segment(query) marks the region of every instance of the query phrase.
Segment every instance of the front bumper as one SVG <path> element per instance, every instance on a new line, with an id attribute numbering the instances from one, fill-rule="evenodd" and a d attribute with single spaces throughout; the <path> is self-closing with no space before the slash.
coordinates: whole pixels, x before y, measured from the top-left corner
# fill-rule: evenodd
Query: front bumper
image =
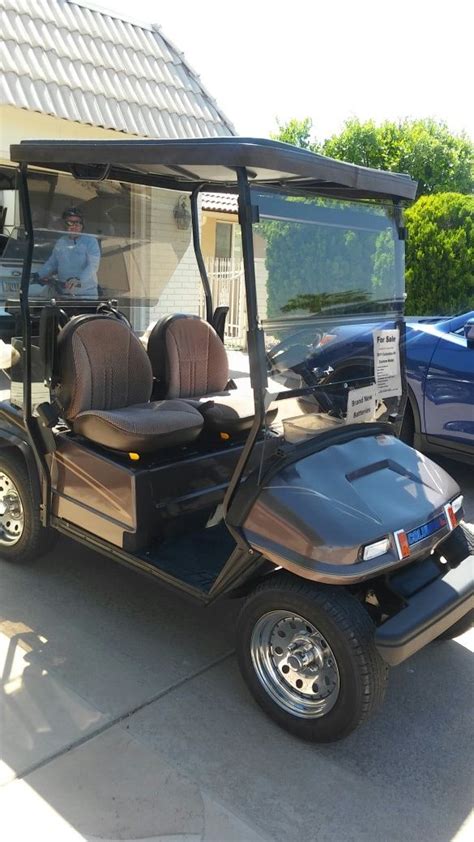
<path id="1" fill-rule="evenodd" d="M 433 560 L 429 559 L 422 563 L 406 569 L 400 590 L 405 605 L 400 611 L 377 628 L 375 635 L 375 643 L 381 657 L 391 666 L 398 665 L 437 637 L 474 609 L 474 554 L 469 554 L 454 568 L 441 575 Z"/>

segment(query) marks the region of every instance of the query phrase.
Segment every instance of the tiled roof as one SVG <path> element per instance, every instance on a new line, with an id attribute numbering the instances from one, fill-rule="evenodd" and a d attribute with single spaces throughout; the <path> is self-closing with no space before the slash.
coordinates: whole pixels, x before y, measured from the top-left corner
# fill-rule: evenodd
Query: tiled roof
<path id="1" fill-rule="evenodd" d="M 238 196 L 234 194 L 214 193 L 202 193 L 201 206 L 203 210 L 237 214 L 238 212 Z"/>
<path id="2" fill-rule="evenodd" d="M 139 24 L 124 20 L 113 13 L 76 0 L 0 0 L 1 37 L 0 74 L 0 102 L 78 122 L 148 137 L 211 137 L 236 134 L 233 126 L 204 87 L 184 57 L 156 25 Z"/>

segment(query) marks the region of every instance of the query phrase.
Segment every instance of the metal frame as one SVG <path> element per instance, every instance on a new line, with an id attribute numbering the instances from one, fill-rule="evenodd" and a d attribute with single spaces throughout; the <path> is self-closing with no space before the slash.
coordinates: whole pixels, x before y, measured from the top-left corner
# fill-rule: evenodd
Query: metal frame
<path id="1" fill-rule="evenodd" d="M 194 250 L 204 290 L 206 306 L 206 319 L 209 324 L 212 324 L 213 312 L 213 305 L 211 289 L 202 253 L 201 246 L 199 226 L 199 220 L 198 197 L 202 187 L 198 186 L 191 194 L 190 200 L 191 206 L 192 232 Z"/>
<path id="2" fill-rule="evenodd" d="M 256 291 L 253 240 L 253 230 L 254 214 L 247 174 L 245 168 L 238 168 L 237 172 L 239 192 L 239 221 L 242 233 L 242 249 L 246 294 L 248 327 L 247 338 L 250 366 L 250 373 L 251 385 L 254 393 L 255 415 L 254 422 L 248 434 L 244 449 L 238 462 L 226 493 L 223 504 L 224 518 L 229 510 L 235 493 L 243 474 L 257 437 L 264 423 L 265 413 L 264 391 L 267 385 L 267 374 L 264 366 L 265 354 L 263 329 L 259 326 Z"/>
<path id="3" fill-rule="evenodd" d="M 23 418 L 25 427 L 39 473 L 41 489 L 40 515 L 43 526 L 48 526 L 50 519 L 51 493 L 51 480 L 49 470 L 45 459 L 37 420 L 32 416 L 31 397 L 31 324 L 28 297 L 28 291 L 34 244 L 34 230 L 32 220 L 27 180 L 28 168 L 26 164 L 21 164 L 19 172 L 19 187 L 20 201 L 27 241 L 27 251 L 25 260 L 23 264 L 20 292 L 20 307 L 22 327 L 23 353 Z"/>

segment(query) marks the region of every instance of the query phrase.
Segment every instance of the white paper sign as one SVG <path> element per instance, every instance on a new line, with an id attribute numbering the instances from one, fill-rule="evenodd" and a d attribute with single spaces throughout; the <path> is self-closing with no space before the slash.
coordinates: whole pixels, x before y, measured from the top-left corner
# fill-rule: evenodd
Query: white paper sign
<path id="1" fill-rule="evenodd" d="M 376 406 L 375 395 L 375 385 L 349 390 L 347 408 L 346 423 L 358 423 L 369 422 L 374 419 Z"/>
<path id="2" fill-rule="evenodd" d="M 399 329 L 391 330 L 379 330 L 373 331 L 374 353 L 374 373 L 377 390 L 377 398 L 383 398 L 398 396 L 402 394 L 400 366 L 399 339 Z"/>

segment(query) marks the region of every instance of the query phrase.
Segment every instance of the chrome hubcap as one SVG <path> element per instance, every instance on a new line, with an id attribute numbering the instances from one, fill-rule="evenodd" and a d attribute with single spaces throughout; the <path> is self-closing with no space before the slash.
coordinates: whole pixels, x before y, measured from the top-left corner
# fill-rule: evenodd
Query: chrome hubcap
<path id="1" fill-rule="evenodd" d="M 251 637 L 251 657 L 257 676 L 268 694 L 285 711 L 302 718 L 320 717 L 328 713 L 337 701 L 340 689 L 339 671 L 333 651 L 319 630 L 303 617 L 281 610 L 268 612 L 257 621 Z"/>
<path id="2" fill-rule="evenodd" d="M 3 472 L 0 472 L 0 545 L 12 545 L 18 542 L 23 533 L 24 527 L 24 516 L 23 509 L 18 489 L 9 476 Z"/>

